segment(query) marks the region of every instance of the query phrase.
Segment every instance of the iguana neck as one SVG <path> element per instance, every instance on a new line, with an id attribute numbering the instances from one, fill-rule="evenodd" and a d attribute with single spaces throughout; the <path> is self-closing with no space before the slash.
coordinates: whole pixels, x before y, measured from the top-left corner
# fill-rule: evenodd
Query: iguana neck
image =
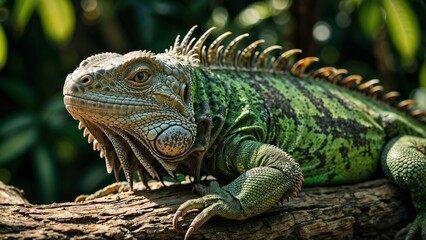
<path id="1" fill-rule="evenodd" d="M 191 152 L 192 152 L 185 160 L 181 162 L 186 169 L 189 169 L 191 174 L 195 177 L 195 181 L 199 181 L 201 174 L 202 163 L 206 163 L 202 161 L 204 157 L 208 157 L 213 153 L 225 134 L 223 134 L 224 127 L 228 106 L 228 100 L 231 93 L 229 85 L 218 78 L 214 77 L 214 73 L 204 66 L 199 66 L 198 68 L 194 68 L 191 75 L 192 97 L 195 122 L 197 125 L 196 139 L 193 145 Z"/>

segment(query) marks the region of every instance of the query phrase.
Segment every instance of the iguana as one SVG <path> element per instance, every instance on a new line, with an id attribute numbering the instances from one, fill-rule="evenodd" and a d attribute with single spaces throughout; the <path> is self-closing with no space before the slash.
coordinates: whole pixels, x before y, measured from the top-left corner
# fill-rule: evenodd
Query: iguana
<path id="1" fill-rule="evenodd" d="M 227 44 L 221 44 L 232 33 L 226 32 L 207 45 L 205 41 L 215 28 L 211 28 L 198 38 L 192 37 L 195 26 L 180 40 L 178 35 L 173 46 L 158 55 L 148 51 L 134 51 L 123 55 L 115 53 L 102 53 L 86 58 L 74 72 L 67 76 L 63 90 L 65 107 L 84 130 L 84 135 L 105 160 L 107 171 L 118 174 L 122 169 L 132 188 L 132 173 L 137 172 L 145 184 L 148 177 L 161 180 L 162 174 L 188 173 L 194 176 L 196 190 L 203 197 L 185 202 L 177 210 L 173 219 L 173 227 L 190 210 L 197 209 L 201 211 L 190 224 L 185 239 L 214 215 L 237 220 L 245 219 L 261 213 L 288 198 L 296 195 L 301 189 L 302 183 L 307 186 L 355 183 L 368 179 L 380 165 L 386 175 L 400 186 L 408 188 L 417 213 L 413 223 L 401 231 L 411 240 L 420 228 L 422 236 L 426 240 L 426 111 L 418 108 L 413 100 L 397 101 L 398 92 L 385 93 L 376 79 L 361 83 L 360 75 L 348 75 L 346 70 L 326 67 L 305 71 L 318 58 L 308 57 L 291 64 L 288 58 L 301 50 L 289 50 L 274 58 L 271 52 L 282 47 L 272 46 L 260 51 L 255 50 L 265 40 L 257 40 L 238 51 L 237 45 L 249 34 L 239 35 Z M 223 186 L 214 181 L 207 187 L 199 184 L 202 175 L 213 175 Z"/>

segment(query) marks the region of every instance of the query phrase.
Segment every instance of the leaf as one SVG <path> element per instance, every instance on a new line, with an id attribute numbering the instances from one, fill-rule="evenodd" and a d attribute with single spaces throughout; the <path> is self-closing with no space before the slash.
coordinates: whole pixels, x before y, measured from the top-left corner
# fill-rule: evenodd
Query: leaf
<path id="1" fill-rule="evenodd" d="M 0 164 L 4 164 L 12 160 L 16 157 L 25 152 L 35 141 L 37 137 L 37 132 L 35 128 L 25 128 L 6 138 L 0 143 Z"/>
<path id="2" fill-rule="evenodd" d="M 2 78 L 0 82 L 0 91 L 4 93 L 3 94 L 8 96 L 16 102 L 20 104 L 21 105 L 20 107 L 32 108 L 36 106 L 39 98 L 38 97 L 36 91 L 32 88 L 31 88 L 27 82 L 19 81 L 15 79 L 6 78 Z"/>
<path id="3" fill-rule="evenodd" d="M 0 68 L 1 70 L 4 66 L 6 62 L 7 56 L 7 41 L 6 36 L 4 30 L 0 24 Z"/>
<path id="4" fill-rule="evenodd" d="M 75 17 L 73 7 L 69 0 L 40 0 L 39 4 L 38 9 L 40 15 L 44 30 L 47 36 L 52 40 L 58 44 L 63 44 L 69 41 L 74 31 L 75 23 Z"/>
<path id="5" fill-rule="evenodd" d="M 426 60 L 422 65 L 420 70 L 419 77 L 419 83 L 420 87 L 425 88 L 426 90 Z"/>
<path id="6" fill-rule="evenodd" d="M 11 15 L 12 22 L 14 26 L 14 30 L 19 33 L 23 32 L 27 24 L 29 19 L 34 11 L 34 10 L 38 3 L 38 1 L 34 0 L 16 0 L 13 8 L 12 17 Z"/>
<path id="7" fill-rule="evenodd" d="M 54 161 L 51 155 L 45 146 L 39 145 L 35 150 L 35 164 L 34 164 L 37 181 L 37 185 L 39 189 L 40 193 L 39 194 L 41 202 L 46 203 L 53 202 L 57 194 L 57 181 L 55 168 Z"/>
<path id="8" fill-rule="evenodd" d="M 62 94 L 58 94 L 53 97 L 52 97 L 48 100 L 43 108 L 40 112 L 41 113 L 40 115 L 42 120 L 49 128 L 50 129 L 54 129 L 55 132 L 61 131 L 69 119 L 69 115 L 66 111 L 64 107 L 63 99 L 63 95 Z"/>
<path id="9" fill-rule="evenodd" d="M 382 20 L 380 5 L 379 5 L 377 0 L 368 0 L 366 1 L 362 1 L 359 11 L 358 18 L 359 23 L 363 31 L 370 39 L 374 39 L 378 29 L 381 23 L 381 18 Z"/>
<path id="10" fill-rule="evenodd" d="M 0 123 L 0 137 L 2 137 L 21 131 L 21 129 L 27 128 L 31 126 L 31 125 L 35 125 L 37 120 L 35 115 L 30 113 L 31 112 L 18 112 L 4 117 Z"/>
<path id="11" fill-rule="evenodd" d="M 381 0 L 382 4 L 385 10 L 387 18 L 386 21 L 390 36 L 397 50 L 401 56 L 406 62 L 414 58 L 417 51 L 419 47 L 420 39 L 420 32 L 418 20 L 415 15 L 412 8 L 408 5 L 407 1 L 401 0 Z"/>

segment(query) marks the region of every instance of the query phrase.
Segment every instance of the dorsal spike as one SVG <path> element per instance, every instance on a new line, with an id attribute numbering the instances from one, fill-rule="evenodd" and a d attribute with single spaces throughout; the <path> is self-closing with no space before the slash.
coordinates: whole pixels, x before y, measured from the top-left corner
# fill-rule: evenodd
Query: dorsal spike
<path id="1" fill-rule="evenodd" d="M 257 40 L 252 43 L 244 49 L 241 53 L 239 57 L 238 64 L 238 66 L 243 67 L 249 67 L 250 60 L 253 52 L 256 47 L 265 42 L 265 40 L 261 39 L 262 40 Z"/>
<path id="2" fill-rule="evenodd" d="M 383 96 L 382 100 L 388 103 L 389 103 L 394 100 L 400 96 L 400 93 L 396 91 L 392 91 L 387 93 Z"/>
<path id="3" fill-rule="evenodd" d="M 173 48 L 172 47 L 171 51 L 176 52 L 179 47 L 180 41 L 180 35 L 177 35 L 177 36 L 174 43 Z"/>
<path id="4" fill-rule="evenodd" d="M 303 51 L 300 49 L 290 49 L 281 54 L 275 61 L 273 65 L 273 69 L 276 70 L 282 70 L 287 68 L 288 60 L 291 56 L 297 53 L 301 53 Z"/>
<path id="5" fill-rule="evenodd" d="M 259 56 L 260 52 L 259 51 L 255 51 L 257 52 L 253 52 L 255 53 L 251 55 L 253 55 L 251 59 L 251 61 L 247 67 L 253 69 L 251 68 L 255 68 L 254 67 L 257 62 L 257 60 Z"/>
<path id="6" fill-rule="evenodd" d="M 330 76 L 330 75 L 336 71 L 337 71 L 337 69 L 333 67 L 327 66 L 328 67 L 323 67 L 316 70 L 312 72 L 312 76 L 316 78 L 322 78 Z"/>
<path id="7" fill-rule="evenodd" d="M 415 110 L 410 113 L 411 115 L 412 116 L 416 118 L 419 118 L 426 117 L 426 110 L 424 109 L 417 109 Z"/>
<path id="8" fill-rule="evenodd" d="M 359 75 L 350 75 L 346 77 L 339 83 L 345 87 L 350 87 L 353 83 L 357 84 L 361 84 L 360 83 L 362 79 L 363 78 Z"/>
<path id="9" fill-rule="evenodd" d="M 370 80 L 361 84 L 357 87 L 357 90 L 362 91 L 364 91 L 368 89 L 374 85 L 379 83 L 380 81 L 377 79 L 374 79 Z"/>
<path id="10" fill-rule="evenodd" d="M 205 41 L 209 36 L 216 28 L 217 27 L 213 27 L 209 29 L 197 40 L 197 41 L 192 49 L 198 56 L 201 60 L 202 58 L 202 50 L 204 47 L 204 43 Z"/>
<path id="11" fill-rule="evenodd" d="M 223 66 L 224 64 L 223 58 L 225 57 L 223 56 L 224 50 L 224 46 L 222 45 L 220 45 L 217 50 L 216 58 L 217 60 L 216 64 L 220 66 Z"/>
<path id="12" fill-rule="evenodd" d="M 243 51 L 239 50 L 238 50 L 235 57 L 234 56 L 234 60 L 233 65 L 236 67 L 240 67 L 240 63 L 239 65 L 240 61 L 241 53 Z"/>
<path id="13" fill-rule="evenodd" d="M 384 87 L 380 85 L 375 85 L 377 86 L 372 86 L 374 87 L 370 88 L 369 93 L 371 96 L 376 97 L 378 96 L 379 92 L 383 92 L 384 91 Z"/>
<path id="14" fill-rule="evenodd" d="M 194 54 L 194 51 L 192 45 L 195 41 L 196 39 L 197 38 L 193 37 L 188 44 L 185 49 L 184 53 L 188 55 L 190 55 Z"/>
<path id="15" fill-rule="evenodd" d="M 223 56 L 223 64 L 226 65 L 231 65 L 234 61 L 234 53 L 235 49 L 240 41 L 245 38 L 249 36 L 248 32 L 244 34 L 240 35 L 230 42 L 224 51 Z"/>
<path id="16" fill-rule="evenodd" d="M 346 74 L 349 72 L 345 69 L 337 69 L 327 77 L 327 80 L 333 83 L 336 83 L 341 77 L 341 75 Z"/>
<path id="17" fill-rule="evenodd" d="M 307 67 L 314 62 L 316 62 L 320 60 L 316 57 L 307 57 L 302 59 L 301 59 L 294 64 L 293 65 L 290 71 L 293 75 L 300 77 L 304 72 Z"/>
<path id="18" fill-rule="evenodd" d="M 184 50 L 186 49 L 192 35 L 194 31 L 197 27 L 197 25 L 194 25 L 188 32 L 183 39 L 180 45 L 180 47 L 183 51 Z"/>
<path id="19" fill-rule="evenodd" d="M 86 126 L 80 121 L 79 120 L 78 129 L 80 130 Z"/>
<path id="20" fill-rule="evenodd" d="M 218 62 L 217 55 L 217 51 L 222 41 L 228 36 L 232 34 L 231 32 L 225 32 L 213 41 L 209 47 L 207 53 L 207 57 L 208 63 L 209 65 L 213 65 L 217 63 Z"/>
<path id="21" fill-rule="evenodd" d="M 201 58 L 201 63 L 206 65 L 208 64 L 207 59 L 207 55 L 206 50 L 207 46 L 205 44 L 204 46 L 203 44 L 202 49 L 200 53 L 202 55 L 199 55 L 200 60 Z"/>
<path id="22" fill-rule="evenodd" d="M 266 64 L 265 63 L 269 54 L 274 50 L 282 49 L 282 47 L 277 45 L 274 45 L 267 48 L 259 55 L 256 65 L 257 68 L 264 68 Z"/>
<path id="23" fill-rule="evenodd" d="M 411 107 L 417 104 L 417 102 L 415 100 L 411 99 L 406 99 L 408 100 L 404 100 L 400 102 L 396 105 L 397 108 L 402 110 L 406 110 Z"/>

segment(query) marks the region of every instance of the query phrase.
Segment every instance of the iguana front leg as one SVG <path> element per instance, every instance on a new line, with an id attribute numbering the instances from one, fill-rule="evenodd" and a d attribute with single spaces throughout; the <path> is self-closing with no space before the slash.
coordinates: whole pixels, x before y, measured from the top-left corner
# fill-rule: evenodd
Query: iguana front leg
<path id="1" fill-rule="evenodd" d="M 217 159 L 217 173 L 221 176 L 239 176 L 226 186 L 221 187 L 215 182 L 211 183 L 209 187 L 204 187 L 199 184 L 195 186 L 196 190 L 204 196 L 201 198 L 190 200 L 181 205 L 176 212 L 173 221 L 174 229 L 176 227 L 178 219 L 183 216 L 190 210 L 197 209 L 201 211 L 191 223 L 185 236 L 186 240 L 196 230 L 209 219 L 215 215 L 230 219 L 241 220 L 261 213 L 271 208 L 281 199 L 296 195 L 300 190 L 303 180 L 302 174 L 299 166 L 292 157 L 274 146 L 250 140 L 240 141 L 234 139 L 226 144 L 222 152 Z"/>
<path id="2" fill-rule="evenodd" d="M 396 237 L 406 234 L 405 239 L 413 239 L 417 231 L 421 228 L 421 238 L 426 240 L 426 139 L 417 137 L 407 136 L 403 136 L 392 139 L 386 146 L 383 151 L 382 158 L 382 166 L 386 175 L 397 183 L 397 184 L 410 190 L 412 200 L 417 213 L 415 220 L 409 225 L 398 233 Z"/>

